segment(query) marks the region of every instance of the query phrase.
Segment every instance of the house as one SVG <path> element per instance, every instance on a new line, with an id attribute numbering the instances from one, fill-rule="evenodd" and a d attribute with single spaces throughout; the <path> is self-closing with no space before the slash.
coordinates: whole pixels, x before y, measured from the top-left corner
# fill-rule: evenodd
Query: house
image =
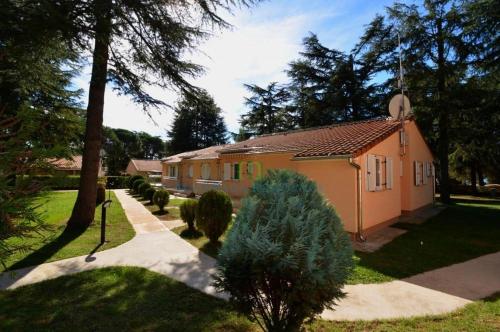
<path id="1" fill-rule="evenodd" d="M 200 150 L 173 156 L 164 160 L 163 182 L 166 187 L 192 191 L 199 194 L 211 188 L 220 189 L 228 193 L 236 204 L 248 191 L 254 180 L 270 169 L 291 169 L 303 174 L 315 182 L 322 193 L 336 209 L 349 233 L 362 236 L 395 222 L 400 215 L 430 205 L 434 198 L 434 177 L 433 156 L 413 118 L 409 117 L 404 122 L 390 118 L 382 118 L 260 136 L 231 145 Z M 191 180 L 188 187 L 180 170 L 187 167 Z"/>
<path id="2" fill-rule="evenodd" d="M 199 150 L 186 152 L 162 159 L 163 166 L 162 179 L 162 184 L 169 189 L 180 192 L 193 193 L 200 195 L 209 190 L 214 189 L 222 189 L 221 173 L 222 174 L 219 150 L 226 148 L 228 145 L 218 145 Z"/>
<path id="3" fill-rule="evenodd" d="M 53 168 L 52 172 L 56 175 L 80 175 L 82 166 L 82 155 L 78 155 L 72 157 L 68 159 L 63 158 L 57 159 L 51 159 L 47 161 L 51 164 Z M 104 176 L 104 171 L 101 163 L 100 162 L 98 176 Z"/>
<path id="4" fill-rule="evenodd" d="M 126 170 L 126 174 L 131 175 L 142 175 L 147 177 L 150 176 L 161 176 L 162 172 L 162 165 L 160 160 L 135 159 L 131 159 L 128 164 Z"/>

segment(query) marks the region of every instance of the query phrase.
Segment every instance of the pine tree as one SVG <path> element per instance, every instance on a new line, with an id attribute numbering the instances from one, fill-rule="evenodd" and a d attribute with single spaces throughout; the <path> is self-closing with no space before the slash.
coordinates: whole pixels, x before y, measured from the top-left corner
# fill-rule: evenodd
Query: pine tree
<path id="1" fill-rule="evenodd" d="M 171 129 L 168 133 L 170 138 L 169 145 L 169 154 L 175 154 L 187 151 L 195 150 L 217 145 L 225 144 L 227 141 L 227 130 L 222 115 L 222 111 L 215 103 L 212 97 L 206 91 L 202 91 L 196 96 L 185 94 L 176 106 L 174 122 Z"/>
<path id="2" fill-rule="evenodd" d="M 252 95 L 246 99 L 245 103 L 251 110 L 241 116 L 241 124 L 244 130 L 254 135 L 259 135 L 273 133 L 287 130 L 294 127 L 291 114 L 291 107 L 289 103 L 291 96 L 287 89 L 278 85 L 276 82 L 272 82 L 265 89 L 256 85 L 244 85 Z"/>
<path id="3" fill-rule="evenodd" d="M 176 88 L 181 91 L 195 95 L 199 91 L 187 80 L 202 73 L 202 68 L 184 59 L 183 54 L 194 49 L 198 40 L 208 36 L 206 28 L 227 27 L 227 23 L 219 16 L 218 11 L 237 4 L 248 5 L 258 0 L 242 0 L 146 1 L 81 0 L 75 1 L 28 0 L 18 1 L 10 0 L 9 3 L 20 17 L 24 17 L 27 11 L 36 14 L 29 19 L 37 24 L 24 21 L 28 26 L 37 26 L 38 32 L 48 35 L 58 35 L 66 41 L 72 49 L 77 49 L 83 57 L 91 53 L 92 66 L 86 117 L 86 124 L 80 185 L 77 199 L 67 226 L 69 228 L 86 228 L 93 221 L 95 209 L 97 179 L 102 138 L 102 127 L 105 89 L 108 82 L 113 83 L 113 88 L 130 97 L 146 109 L 162 106 L 163 102 L 149 95 L 143 88 L 148 85 L 155 85 L 164 88 Z"/>

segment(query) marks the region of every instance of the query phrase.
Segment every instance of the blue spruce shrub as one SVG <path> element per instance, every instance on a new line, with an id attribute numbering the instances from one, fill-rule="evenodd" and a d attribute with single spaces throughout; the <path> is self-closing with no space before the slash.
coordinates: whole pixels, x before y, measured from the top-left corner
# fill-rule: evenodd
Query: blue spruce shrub
<path id="1" fill-rule="evenodd" d="M 268 331 L 298 331 L 306 318 L 312 319 L 326 308 L 331 308 L 337 300 L 346 295 L 341 290 L 353 268 L 353 252 L 350 241 L 335 210 L 318 191 L 315 183 L 300 174 L 285 170 L 271 170 L 268 175 L 256 181 L 245 199 L 225 242 L 218 255 L 218 267 L 215 284 L 220 291 L 228 292 L 233 303 L 244 313 L 258 322 L 261 327 Z"/>

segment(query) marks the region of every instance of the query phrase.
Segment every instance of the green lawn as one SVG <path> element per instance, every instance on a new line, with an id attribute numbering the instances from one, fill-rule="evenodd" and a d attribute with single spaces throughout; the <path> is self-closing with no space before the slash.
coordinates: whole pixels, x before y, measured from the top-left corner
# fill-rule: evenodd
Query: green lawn
<path id="1" fill-rule="evenodd" d="M 93 251 L 100 251 L 114 247 L 131 239 L 136 234 L 128 221 L 119 202 L 112 192 L 111 197 L 113 202 L 107 212 L 107 224 L 106 243 L 98 247 L 100 242 L 101 208 L 97 207 L 94 223 L 83 233 L 65 231 L 66 223 L 71 213 L 76 198 L 77 192 L 49 192 L 34 204 L 39 205 L 38 209 L 49 228 L 40 234 L 32 234 L 31 238 L 23 238 L 22 241 L 31 245 L 32 251 L 14 254 L 6 263 L 8 269 L 15 269 L 76 256 L 89 254 Z M 20 241 L 18 238 L 11 241 Z"/>
<path id="2" fill-rule="evenodd" d="M 392 227 L 405 228 L 408 232 L 400 236 L 393 241 L 374 253 L 355 252 L 355 258 L 356 267 L 348 282 L 350 284 L 383 282 L 406 277 L 434 269 L 465 261 L 482 255 L 500 251 L 500 201 L 486 200 L 456 199 L 454 203 L 440 214 L 420 225 L 399 223 Z M 203 236 L 198 237 L 185 237 L 185 239 L 212 257 L 216 257 L 218 248 L 208 245 L 208 239 Z M 177 234 L 181 234 L 187 228 L 183 226 L 172 230 Z M 223 235 L 221 241 L 225 240 Z"/>
<path id="3" fill-rule="evenodd" d="M 11 291 L 0 291 L 0 331 L 169 331 L 260 331 L 257 327 L 239 314 L 226 302 L 204 294 L 159 274 L 139 268 L 129 267 L 116 267 L 85 272 L 19 288 Z M 335 322 L 319 321 L 305 326 L 307 331 L 441 331 L 494 331 L 500 329 L 500 300 L 498 296 L 486 301 L 479 301 L 451 314 L 433 317 L 369 322 Z"/>

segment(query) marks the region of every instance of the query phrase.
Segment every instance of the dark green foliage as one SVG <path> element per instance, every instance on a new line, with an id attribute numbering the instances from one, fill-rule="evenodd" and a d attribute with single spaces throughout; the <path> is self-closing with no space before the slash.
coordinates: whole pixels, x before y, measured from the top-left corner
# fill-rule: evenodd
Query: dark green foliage
<path id="1" fill-rule="evenodd" d="M 232 203 L 230 198 L 224 191 L 211 190 L 204 193 L 199 200 L 196 216 L 196 225 L 212 243 L 216 243 L 221 235 L 226 231 L 231 220 L 232 210 Z"/>
<path id="2" fill-rule="evenodd" d="M 129 163 L 130 159 L 161 159 L 165 154 L 165 142 L 159 137 L 150 135 L 144 132 L 135 132 L 123 129 L 103 127 L 103 150 L 105 151 L 104 162 L 107 168 L 107 174 L 117 175 L 124 171 Z"/>
<path id="3" fill-rule="evenodd" d="M 145 199 L 146 199 L 145 194 L 146 190 L 150 188 L 151 188 L 151 184 L 144 182 L 138 188 L 138 193 Z"/>
<path id="4" fill-rule="evenodd" d="M 353 268 L 353 252 L 348 234 L 344 230 L 341 222 L 334 209 L 317 190 L 316 184 L 302 175 L 286 170 L 272 170 L 263 178 L 255 182 L 248 195 L 243 201 L 235 221 L 218 256 L 218 271 L 216 284 L 220 290 L 226 291 L 231 295 L 231 299 L 242 312 L 255 319 L 266 331 L 298 331 L 305 319 L 312 318 L 344 296 L 341 290 Z"/>
<path id="5" fill-rule="evenodd" d="M 145 184 L 145 180 L 142 178 L 140 178 L 136 180 L 133 183 L 132 188 L 134 192 L 134 193 L 139 194 L 139 186 L 143 184 L 144 182 Z"/>
<path id="6" fill-rule="evenodd" d="M 98 183 L 97 187 L 97 191 L 96 204 L 99 205 L 105 201 L 106 197 L 106 188 L 104 184 L 100 183 Z"/>
<path id="7" fill-rule="evenodd" d="M 156 189 L 152 187 L 151 187 L 147 189 L 146 188 L 145 195 L 143 197 L 151 203 L 149 204 L 153 204 L 153 198 L 156 191 Z"/>
<path id="8" fill-rule="evenodd" d="M 111 189 L 123 189 L 128 188 L 128 183 L 131 177 L 127 176 L 107 176 L 106 179 L 106 188 Z"/>
<path id="9" fill-rule="evenodd" d="M 195 230 L 194 223 L 196 215 L 196 213 L 198 205 L 198 201 L 193 199 L 186 199 L 180 206 L 180 215 L 183 221 L 188 225 L 188 229 L 189 231 L 193 231 Z"/>
<path id="10" fill-rule="evenodd" d="M 133 185 L 135 181 L 139 179 L 143 179 L 144 181 L 144 177 L 141 175 L 134 175 L 130 177 L 128 181 L 128 187 L 129 189 L 133 189 Z"/>
<path id="11" fill-rule="evenodd" d="M 175 117 L 172 129 L 169 133 L 170 140 L 168 146 L 169 153 L 172 154 L 209 147 L 215 145 L 225 144 L 227 141 L 227 130 L 222 116 L 222 112 L 213 99 L 205 90 L 195 96 L 188 94 L 184 94 L 181 100 L 177 105 L 175 109 Z"/>
<path id="12" fill-rule="evenodd" d="M 170 195 L 168 191 L 161 189 L 155 192 L 153 196 L 153 201 L 156 206 L 158 206 L 159 210 L 162 212 L 164 212 L 164 208 L 169 202 Z"/>
<path id="13" fill-rule="evenodd" d="M 291 95 L 285 87 L 279 87 L 277 82 L 272 82 L 266 88 L 262 88 L 256 85 L 244 85 L 252 95 L 246 99 L 245 103 L 251 110 L 247 113 L 242 115 L 241 120 L 241 125 L 245 130 L 254 135 L 260 135 L 283 131 L 290 129 L 294 127 L 294 122 L 292 116 Z"/>

